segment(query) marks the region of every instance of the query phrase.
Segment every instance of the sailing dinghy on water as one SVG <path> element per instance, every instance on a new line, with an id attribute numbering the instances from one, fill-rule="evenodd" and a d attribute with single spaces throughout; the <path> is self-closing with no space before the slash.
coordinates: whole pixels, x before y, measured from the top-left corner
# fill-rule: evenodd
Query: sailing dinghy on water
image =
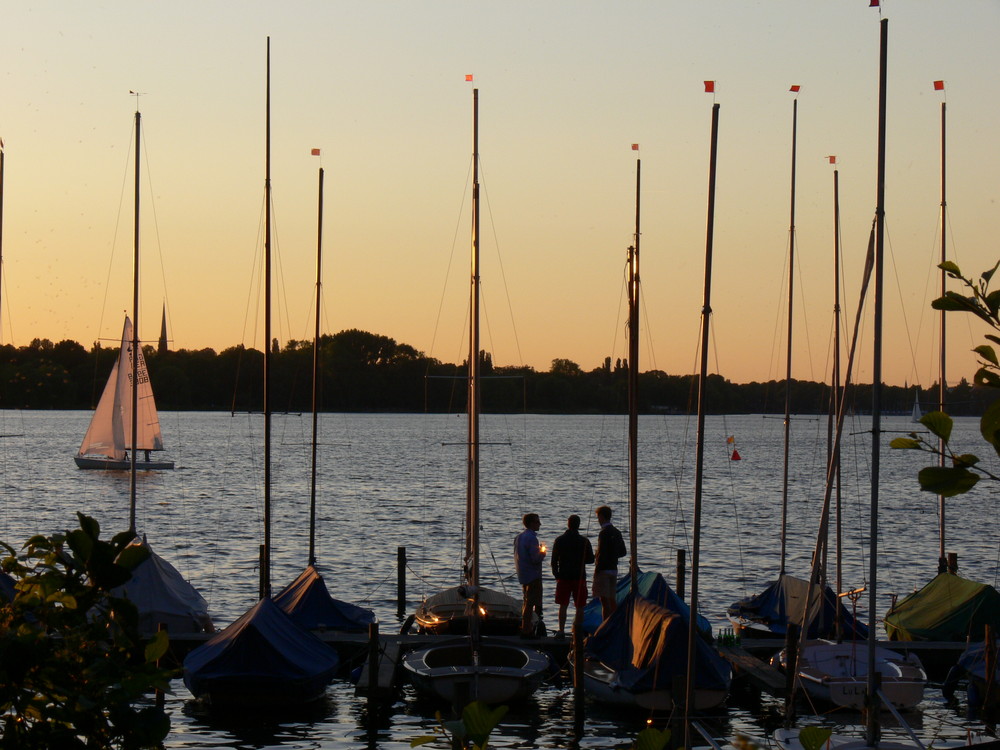
<path id="1" fill-rule="evenodd" d="M 531 695 L 541 682 L 549 666 L 549 659 L 541 652 L 512 642 L 483 638 L 491 627 L 516 628 L 520 621 L 520 604 L 511 597 L 480 588 L 479 549 L 479 453 L 480 386 L 479 325 L 479 196 L 478 89 L 473 89 L 473 190 L 468 398 L 468 465 L 466 495 L 466 546 L 465 585 L 445 591 L 424 601 L 417 613 L 417 621 L 433 627 L 464 629 L 467 635 L 449 642 L 415 650 L 404 656 L 403 665 L 411 682 L 422 694 L 460 706 L 476 700 L 491 704 L 507 703 Z"/>
<path id="2" fill-rule="evenodd" d="M 157 411 L 144 357 L 140 348 L 136 349 L 136 362 L 133 363 L 133 328 L 131 320 L 126 316 L 122 335 L 120 352 L 74 461 L 80 469 L 129 471 L 132 465 L 128 451 L 143 451 L 144 459 L 135 454 L 135 466 L 137 470 L 165 470 L 174 468 L 174 461 L 150 459 L 150 452 L 164 449 Z M 133 445 L 132 408 L 133 399 L 136 404 L 137 418 L 134 433 L 136 437 Z M 132 398 L 132 380 L 133 364 L 136 372 L 136 399 Z"/>

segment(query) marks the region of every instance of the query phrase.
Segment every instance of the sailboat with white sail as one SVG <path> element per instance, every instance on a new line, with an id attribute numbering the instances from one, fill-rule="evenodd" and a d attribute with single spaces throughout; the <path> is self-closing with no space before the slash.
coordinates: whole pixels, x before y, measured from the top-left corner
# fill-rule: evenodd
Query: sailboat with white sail
<path id="1" fill-rule="evenodd" d="M 486 631 L 493 624 L 516 628 L 521 622 L 521 603 L 503 593 L 480 588 L 479 519 L 479 458 L 480 380 L 479 325 L 480 292 L 479 251 L 478 89 L 473 89 L 473 196 L 469 359 L 468 366 L 468 451 L 465 584 L 425 599 L 417 613 L 417 621 L 433 630 L 435 626 L 466 633 L 453 640 L 412 651 L 403 657 L 403 665 L 410 680 L 420 692 L 455 705 L 477 700 L 491 704 L 506 703 L 527 697 L 539 686 L 549 666 L 549 658 L 540 651 L 512 642 L 486 637 Z"/>

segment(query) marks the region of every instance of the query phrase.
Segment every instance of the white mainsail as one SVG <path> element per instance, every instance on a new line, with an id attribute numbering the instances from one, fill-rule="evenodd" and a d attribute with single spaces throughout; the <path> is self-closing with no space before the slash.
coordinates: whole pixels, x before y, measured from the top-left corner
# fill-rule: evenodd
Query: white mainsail
<path id="1" fill-rule="evenodd" d="M 156 407 L 143 354 L 139 348 L 136 372 L 138 385 L 137 396 L 137 409 L 138 413 L 136 446 L 131 446 L 132 418 L 131 380 L 132 370 L 132 322 L 126 315 L 119 356 L 114 366 L 79 450 L 79 455 L 99 455 L 118 460 L 124 459 L 125 450 L 163 450 L 163 444 Z"/>

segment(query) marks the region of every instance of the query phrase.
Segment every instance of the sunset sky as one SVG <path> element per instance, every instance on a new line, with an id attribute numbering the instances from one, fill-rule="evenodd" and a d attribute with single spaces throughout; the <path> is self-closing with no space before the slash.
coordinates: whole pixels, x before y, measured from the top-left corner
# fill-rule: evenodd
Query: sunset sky
<path id="1" fill-rule="evenodd" d="M 948 97 L 948 255 L 976 275 L 1000 259 L 1000 44 L 1000 4 L 994 0 L 883 0 L 881 10 L 867 0 L 666 2 L 564 0 L 482 2 L 179 2 L 9 3 L 0 26 L 0 133 L 5 145 L 2 342 L 21 346 L 36 338 L 91 342 L 120 337 L 122 314 L 131 304 L 133 89 L 144 119 L 141 337 L 156 340 L 165 303 L 173 349 L 261 345 L 259 277 L 264 171 L 265 39 L 272 37 L 272 168 L 278 301 L 274 331 L 281 341 L 310 338 L 315 261 L 317 167 L 326 168 L 324 330 L 358 328 L 391 337 L 447 362 L 465 357 L 470 201 L 472 86 L 480 88 L 484 317 L 483 344 L 498 365 L 526 364 L 545 371 L 555 357 L 572 360 L 587 370 L 626 354 L 623 273 L 634 226 L 635 157 L 642 158 L 642 369 L 694 372 L 704 270 L 709 134 L 713 99 L 721 104 L 714 265 L 712 369 L 737 382 L 784 378 L 792 86 L 799 85 L 794 377 L 821 381 L 829 370 L 832 321 L 833 169 L 826 156 L 837 155 L 840 173 L 846 309 L 852 320 L 875 197 L 879 19 L 889 18 L 889 60 L 885 379 L 930 386 L 936 379 L 937 324 L 930 310 L 940 246 L 940 102 Z M 984 328 L 956 315 L 949 332 L 949 380 L 972 376 Z M 867 324 L 858 380 L 870 378 L 871 325 Z M 704 92 L 704 80 L 716 80 L 715 96 Z"/>

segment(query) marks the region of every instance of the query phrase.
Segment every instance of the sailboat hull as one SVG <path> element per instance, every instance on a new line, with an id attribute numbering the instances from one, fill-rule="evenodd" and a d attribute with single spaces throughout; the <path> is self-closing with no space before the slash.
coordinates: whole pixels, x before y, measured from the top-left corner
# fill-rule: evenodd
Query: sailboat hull
<path id="1" fill-rule="evenodd" d="M 410 680 L 420 692 L 433 696 L 452 705 L 465 705 L 471 701 L 478 700 L 488 704 L 502 704 L 524 699 L 532 694 L 541 683 L 550 666 L 548 657 L 536 650 L 498 641 L 483 641 L 477 646 L 474 659 L 472 643 L 468 637 L 458 640 L 413 651 L 404 657 L 403 665 Z"/>
<path id="2" fill-rule="evenodd" d="M 74 460 L 78 468 L 90 470 L 123 471 L 129 471 L 131 467 L 131 461 L 97 456 L 87 456 L 75 455 Z M 175 468 L 175 462 L 166 460 L 136 460 L 136 471 L 161 470 L 171 470 Z"/>
<path id="3" fill-rule="evenodd" d="M 615 670 L 595 659 L 586 659 L 584 665 L 584 688 L 586 693 L 602 704 L 660 712 L 668 712 L 676 708 L 674 691 L 670 689 L 633 690 L 619 683 L 619 675 Z M 705 689 L 695 688 L 693 710 L 702 711 L 714 708 L 722 704 L 728 696 L 728 691 L 720 689 Z M 677 697 L 676 704 L 682 704 L 684 698 L 682 689 Z"/>
<path id="4" fill-rule="evenodd" d="M 453 587 L 425 599 L 415 613 L 415 621 L 421 633 L 441 635 L 465 635 L 469 633 L 470 615 L 468 611 L 470 604 L 463 591 L 464 587 Z M 521 624 L 522 603 L 507 594 L 482 587 L 479 591 L 479 604 L 483 611 L 479 613 L 478 625 L 480 634 L 497 636 L 518 634 Z"/>

